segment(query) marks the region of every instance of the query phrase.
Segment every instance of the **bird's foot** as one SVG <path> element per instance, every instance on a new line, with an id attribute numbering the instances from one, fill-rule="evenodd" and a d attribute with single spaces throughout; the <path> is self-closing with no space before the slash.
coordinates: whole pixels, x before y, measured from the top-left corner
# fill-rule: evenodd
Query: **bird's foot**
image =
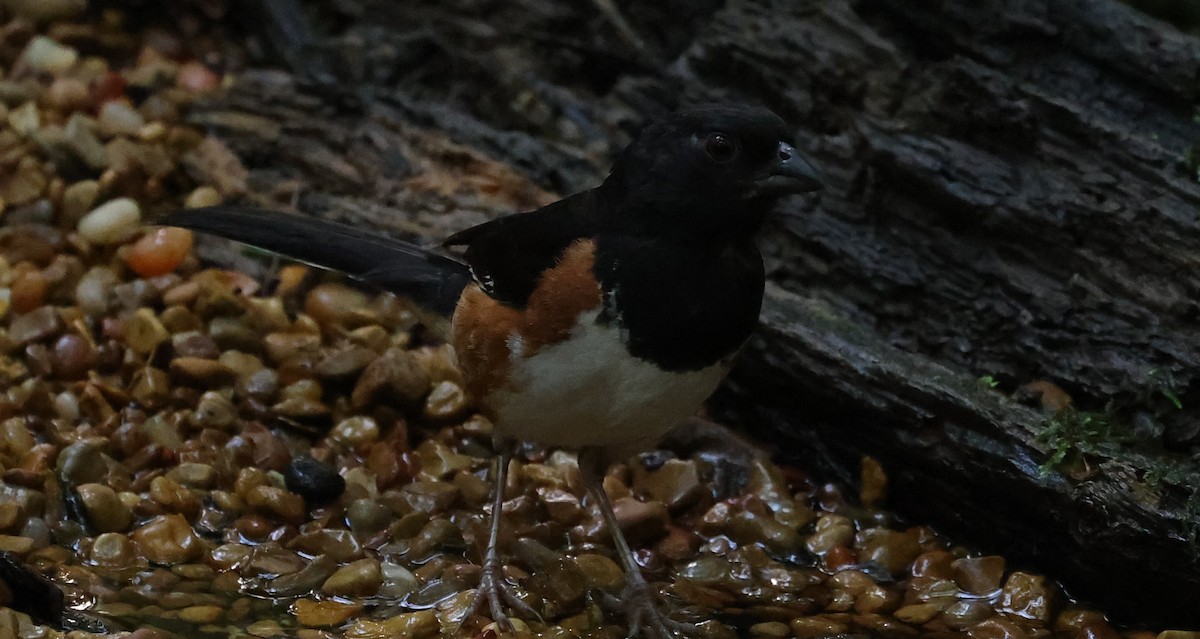
<path id="1" fill-rule="evenodd" d="M 514 625 L 505 611 L 505 606 L 528 619 L 541 619 L 540 613 L 519 597 L 517 589 L 503 577 L 501 565 L 497 562 L 486 562 L 483 568 L 479 585 L 462 619 L 463 623 L 474 614 L 482 613 L 486 607 L 493 621 L 505 632 L 514 632 Z"/>
<path id="2" fill-rule="evenodd" d="M 616 610 L 625 615 L 629 630 L 628 638 L 632 638 L 641 635 L 649 639 L 673 639 L 701 636 L 700 626 L 671 619 L 664 610 L 667 605 L 659 603 L 646 582 L 640 581 L 628 584 L 619 597 L 605 594 L 603 603 L 608 607 Z"/>

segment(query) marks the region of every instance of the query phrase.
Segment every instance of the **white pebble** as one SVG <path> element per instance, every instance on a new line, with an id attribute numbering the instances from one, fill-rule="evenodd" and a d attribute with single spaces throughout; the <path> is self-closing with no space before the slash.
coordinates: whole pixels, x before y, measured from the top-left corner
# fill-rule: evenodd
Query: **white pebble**
<path id="1" fill-rule="evenodd" d="M 190 193 L 186 198 L 184 206 L 189 209 L 199 208 L 218 205 L 222 203 L 222 199 L 220 194 L 215 188 L 206 185 L 199 187 Z"/>
<path id="2" fill-rule="evenodd" d="M 128 136 L 136 136 L 145 124 L 145 120 L 139 112 L 124 102 L 113 100 L 105 103 L 101 109 L 98 118 L 98 122 L 101 133 L 107 136 L 123 135 Z"/>
<path id="3" fill-rule="evenodd" d="M 55 73 L 63 71 L 74 65 L 78 59 L 78 54 L 76 50 L 70 47 L 62 45 L 47 37 L 38 35 L 31 39 L 24 52 L 24 57 L 27 64 L 35 70 L 50 73 Z"/>
<path id="4" fill-rule="evenodd" d="M 111 244 L 121 242 L 135 232 L 140 222 L 140 208 L 136 201 L 129 198 L 117 198 L 101 205 L 85 215 L 79 222 L 77 229 L 80 234 L 89 241 L 96 244 Z"/>

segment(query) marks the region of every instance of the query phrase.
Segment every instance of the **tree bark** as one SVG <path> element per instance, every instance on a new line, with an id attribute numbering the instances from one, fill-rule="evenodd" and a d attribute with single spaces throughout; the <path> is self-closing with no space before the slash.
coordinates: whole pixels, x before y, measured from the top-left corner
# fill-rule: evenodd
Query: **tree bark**
<path id="1" fill-rule="evenodd" d="M 512 2 L 333 0 L 307 7 L 313 42 L 305 29 L 251 27 L 246 34 L 291 64 L 291 72 L 245 72 L 227 94 L 193 113 L 192 120 L 219 134 L 249 168 L 247 198 L 427 239 L 594 185 L 640 122 L 682 104 L 721 99 L 761 101 L 795 124 L 803 147 L 827 176 L 821 198 L 789 200 L 762 240 L 772 280 L 762 325 L 716 404 L 722 414 L 780 443 L 780 455 L 851 477 L 860 454 L 879 455 L 892 475 L 897 510 L 960 535 L 960 539 L 1051 571 L 1070 590 L 1136 623 L 1200 624 L 1200 611 L 1176 605 L 1180 593 L 1200 591 L 1200 470 L 1200 330 L 1200 191 L 1197 169 L 1200 39 L 1112 0 L 935 1 L 865 0 L 624 3 L 619 6 L 643 48 L 592 3 Z M 1038 440 L 1053 421 L 1006 395 L 1033 380 L 1051 380 L 1072 395 L 1076 406 L 1112 422 L 1120 444 Z M 1063 447 L 1085 472 L 1043 471 L 1047 458 Z M 984 374 L 998 381 L 995 391 L 974 383 Z"/>

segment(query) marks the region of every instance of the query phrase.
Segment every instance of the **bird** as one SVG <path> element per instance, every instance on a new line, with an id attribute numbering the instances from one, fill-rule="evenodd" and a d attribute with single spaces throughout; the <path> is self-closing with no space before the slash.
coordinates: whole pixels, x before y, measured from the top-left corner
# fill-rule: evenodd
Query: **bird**
<path id="1" fill-rule="evenodd" d="M 822 176 L 794 146 L 792 129 L 773 111 L 749 104 L 709 104 L 681 110 L 647 124 L 615 159 L 606 178 L 599 185 L 538 209 L 500 217 L 451 235 L 439 247 L 425 248 L 364 229 L 306 216 L 234 206 L 219 206 L 171 212 L 157 223 L 220 236 L 335 271 L 411 298 L 435 311 L 452 312 L 450 339 L 471 398 L 494 425 L 495 453 L 488 542 L 471 612 L 487 611 L 501 628 L 512 628 L 505 608 L 533 618 L 538 614 L 519 598 L 503 574 L 498 546 L 505 481 L 517 445 L 529 443 L 575 451 L 586 492 L 609 530 L 627 582 L 622 596 L 631 637 L 641 631 L 657 639 L 694 632 L 695 627 L 674 620 L 654 597 L 622 532 L 601 482 L 608 466 L 653 447 L 671 428 L 693 416 L 726 375 L 732 361 L 757 324 L 765 286 L 765 269 L 754 237 L 782 196 L 820 190 Z"/>

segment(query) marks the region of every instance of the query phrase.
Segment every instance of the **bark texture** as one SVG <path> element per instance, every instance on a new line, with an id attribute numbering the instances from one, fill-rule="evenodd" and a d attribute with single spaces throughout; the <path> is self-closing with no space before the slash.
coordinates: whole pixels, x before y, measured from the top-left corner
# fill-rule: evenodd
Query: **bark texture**
<path id="1" fill-rule="evenodd" d="M 820 199 L 791 199 L 763 238 L 772 283 L 763 324 L 716 405 L 780 444 L 779 454 L 851 477 L 860 454 L 884 459 L 899 510 L 1053 573 L 1073 592 L 1132 621 L 1200 625 L 1200 610 L 1177 605 L 1182 593 L 1199 592 L 1200 386 L 1200 199 L 1195 148 L 1200 136 L 1200 40 L 1114 0 L 857 0 L 622 3 L 631 31 L 622 29 L 595 4 L 525 0 L 443 1 L 333 0 L 299 7 L 280 0 L 261 0 L 243 28 L 252 51 L 275 51 L 288 70 L 245 72 L 227 94 L 191 115 L 220 136 L 248 168 L 248 199 L 429 239 L 497 215 L 533 207 L 596 183 L 614 154 L 644 120 L 683 104 L 720 99 L 756 100 L 795 123 L 800 143 L 827 176 Z M 1111 417 L 1118 445 L 1064 438 L 1045 443 L 1048 416 L 1009 399 L 1007 393 L 1033 380 L 1051 380 L 1069 392 L 1078 407 Z M 1056 449 L 1075 462 L 1071 473 L 1043 472 L 1041 466 Z M 996 390 L 975 383 L 984 374 L 998 381 Z"/>

